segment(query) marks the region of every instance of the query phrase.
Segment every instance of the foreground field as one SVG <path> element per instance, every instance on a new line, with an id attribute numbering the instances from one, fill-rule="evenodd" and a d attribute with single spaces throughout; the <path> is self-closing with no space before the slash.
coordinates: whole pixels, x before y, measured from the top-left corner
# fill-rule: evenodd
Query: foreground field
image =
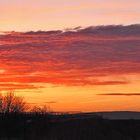
<path id="1" fill-rule="evenodd" d="M 104 119 L 101 117 L 95 115 L 87 114 L 81 114 L 71 115 L 63 114 L 59 115 L 41 114 L 35 114 L 31 113 L 33 114 L 1 114 L 0 119 L 0 140 L 140 140 L 140 120 L 124 119 L 126 120 L 114 120 Z"/>

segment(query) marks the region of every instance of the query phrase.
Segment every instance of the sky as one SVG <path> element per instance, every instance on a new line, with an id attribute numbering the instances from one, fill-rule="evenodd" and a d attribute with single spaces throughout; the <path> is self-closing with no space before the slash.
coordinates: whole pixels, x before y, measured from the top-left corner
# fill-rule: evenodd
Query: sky
<path id="1" fill-rule="evenodd" d="M 0 0 L 0 31 L 14 31 L 12 30 L 18 31 L 41 30 L 49 30 L 69 28 L 73 27 L 82 26 L 98 25 L 119 24 L 135 24 L 140 22 L 140 1 L 138 0 L 84 0 Z"/>
<path id="2" fill-rule="evenodd" d="M 121 25 L 117 26 L 96 26 L 84 28 L 78 28 L 64 32 L 60 30 L 56 31 L 42 32 L 10 32 L 6 34 L 0 35 L 0 90 L 3 94 L 10 90 L 14 90 L 17 95 L 24 96 L 28 103 L 35 105 L 42 105 L 46 104 L 48 106 L 54 111 L 106 111 L 119 110 L 140 111 L 140 102 L 139 104 L 140 96 L 140 56 L 139 58 L 140 50 L 140 25 L 122 26 Z"/>
<path id="3" fill-rule="evenodd" d="M 0 0 L 0 85 L 0 92 L 5 93 L 10 90 L 14 90 L 17 95 L 24 96 L 28 103 L 32 105 L 47 105 L 54 111 L 110 111 L 119 110 L 140 111 L 140 57 L 139 58 L 140 50 L 140 0 L 65 0 Z"/>

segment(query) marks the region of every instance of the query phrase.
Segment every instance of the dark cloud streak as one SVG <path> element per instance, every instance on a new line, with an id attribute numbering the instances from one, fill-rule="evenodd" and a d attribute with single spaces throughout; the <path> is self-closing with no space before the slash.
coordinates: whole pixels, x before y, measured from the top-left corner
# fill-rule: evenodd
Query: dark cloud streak
<path id="1" fill-rule="evenodd" d="M 140 93 L 106 93 L 102 94 L 98 94 L 96 95 L 107 96 L 140 96 Z"/>

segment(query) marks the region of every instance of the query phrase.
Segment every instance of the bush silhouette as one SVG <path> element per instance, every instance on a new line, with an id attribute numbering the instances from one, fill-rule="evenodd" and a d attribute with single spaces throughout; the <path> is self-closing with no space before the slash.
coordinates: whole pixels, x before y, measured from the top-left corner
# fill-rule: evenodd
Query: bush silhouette
<path id="1" fill-rule="evenodd" d="M 35 113 L 45 114 L 49 112 L 49 108 L 45 105 L 43 106 L 33 106 L 33 107 L 30 112 Z"/>
<path id="2" fill-rule="evenodd" d="M 17 113 L 24 112 L 26 111 L 28 107 L 26 102 L 25 102 L 23 97 L 15 96 L 14 92 L 11 91 L 9 92 L 5 95 L 0 95 L 0 112 L 3 113 Z"/>

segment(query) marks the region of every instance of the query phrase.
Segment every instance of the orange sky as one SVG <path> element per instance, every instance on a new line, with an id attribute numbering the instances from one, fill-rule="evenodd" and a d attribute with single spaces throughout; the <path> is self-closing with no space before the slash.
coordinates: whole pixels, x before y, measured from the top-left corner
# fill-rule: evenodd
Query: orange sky
<path id="1" fill-rule="evenodd" d="M 74 1 L 70 0 L 0 0 L 0 85 L 0 90 L 3 94 L 9 90 L 15 90 L 16 94 L 24 96 L 27 101 L 32 104 L 45 104 L 55 111 L 88 111 L 121 110 L 133 110 L 140 111 L 140 57 L 140 26 L 136 24 L 140 23 L 140 0 L 78 0 Z M 38 32 L 30 32 L 24 33 L 27 31 L 40 31 Z M 124 25 L 129 25 L 131 24 L 135 24 L 130 26 L 121 26 Z M 102 26 L 104 25 L 113 25 L 111 26 Z M 10 31 L 17 31 L 15 32 L 8 32 Z"/>
<path id="2" fill-rule="evenodd" d="M 72 32 L 69 31 L 65 32 L 59 31 L 43 32 L 11 33 L 3 35 L 0 35 L 0 89 L 2 93 L 11 90 L 15 90 L 16 94 L 24 96 L 27 101 L 32 104 L 45 104 L 50 107 L 54 111 L 88 111 L 121 110 L 135 110 L 140 111 L 140 70 L 140 48 L 139 46 L 140 42 L 139 25 L 134 25 L 130 26 L 109 26 L 91 27 L 83 29 L 78 29 Z"/>

